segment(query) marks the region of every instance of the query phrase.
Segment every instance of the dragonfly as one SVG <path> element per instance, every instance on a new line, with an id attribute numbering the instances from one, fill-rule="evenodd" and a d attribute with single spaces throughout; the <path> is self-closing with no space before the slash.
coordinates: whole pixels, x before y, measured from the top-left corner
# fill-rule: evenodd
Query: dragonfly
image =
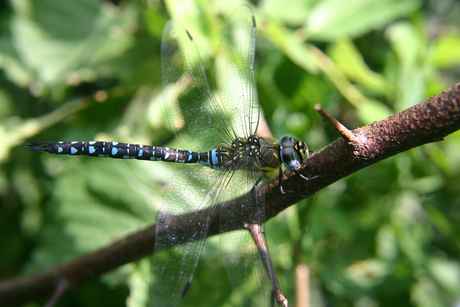
<path id="1" fill-rule="evenodd" d="M 166 23 L 161 41 L 162 93 L 169 124 L 182 150 L 172 148 L 113 142 L 41 142 L 27 143 L 29 150 L 49 153 L 184 163 L 190 164 L 175 173 L 166 189 L 157 218 L 152 270 L 151 301 L 153 306 L 178 306 L 191 284 L 216 208 L 220 207 L 219 236 L 222 260 L 238 306 L 272 306 L 275 298 L 279 305 L 288 306 L 287 300 L 281 290 L 268 253 L 263 228 L 265 220 L 263 184 L 269 172 L 279 170 L 280 174 L 282 165 L 288 170 L 297 173 L 309 154 L 307 144 L 291 136 L 285 136 L 278 142 L 258 135 L 260 112 L 254 65 L 255 59 L 256 27 L 253 11 L 248 5 L 238 5 L 228 18 L 215 59 L 216 95 L 211 89 L 198 51 L 191 35 L 180 23 L 171 20 Z M 227 204 L 231 199 L 239 199 L 238 213 Z"/>

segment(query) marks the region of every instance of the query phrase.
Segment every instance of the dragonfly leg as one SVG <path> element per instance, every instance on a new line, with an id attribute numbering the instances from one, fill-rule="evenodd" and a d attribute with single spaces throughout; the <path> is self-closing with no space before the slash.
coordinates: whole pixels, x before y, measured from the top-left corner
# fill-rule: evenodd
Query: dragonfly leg
<path id="1" fill-rule="evenodd" d="M 251 189 L 250 192 L 249 192 L 252 197 L 253 201 L 253 203 L 256 203 L 257 202 L 254 194 L 255 190 L 257 187 L 257 186 L 263 179 L 264 178 L 262 174 L 254 184 Z"/>
<path id="2" fill-rule="evenodd" d="M 294 172 L 302 178 L 307 181 L 316 179 L 323 175 L 323 174 L 318 175 L 311 177 L 307 177 L 303 175 L 299 172 L 295 170 Z"/>
<path id="3" fill-rule="evenodd" d="M 68 291 L 71 287 L 70 283 L 64 278 L 61 278 L 56 286 L 56 288 L 52 296 L 48 301 L 45 306 L 46 307 L 51 307 L 55 306 L 58 301 L 63 294 Z"/>
<path id="4" fill-rule="evenodd" d="M 265 268 L 268 274 L 270 282 L 272 286 L 274 294 L 279 305 L 284 307 L 288 307 L 288 301 L 283 294 L 281 289 L 272 264 L 263 236 L 260 225 L 256 224 L 245 224 L 245 227 L 248 229 L 252 236 L 258 249 L 261 258 Z"/>
<path id="5" fill-rule="evenodd" d="M 187 282 L 182 292 L 181 297 L 183 298 L 188 291 L 191 285 L 191 280 L 187 281 Z"/>
<path id="6" fill-rule="evenodd" d="M 282 183 L 282 171 L 280 167 L 279 172 L 279 182 L 280 190 L 281 194 L 285 195 L 288 194 L 305 194 L 312 195 L 315 193 L 311 193 L 307 191 L 301 190 L 303 191 L 287 191 L 289 192 L 284 191 L 284 189 Z M 316 179 L 322 176 L 325 173 L 312 177 L 307 177 L 303 175 L 299 172 L 295 170 L 293 171 L 302 178 L 307 181 Z"/>

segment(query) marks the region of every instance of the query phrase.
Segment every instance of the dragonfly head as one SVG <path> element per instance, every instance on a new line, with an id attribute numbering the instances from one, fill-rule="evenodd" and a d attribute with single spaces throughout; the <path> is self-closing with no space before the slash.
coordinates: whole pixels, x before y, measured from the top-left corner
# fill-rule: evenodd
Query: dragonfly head
<path id="1" fill-rule="evenodd" d="M 301 166 L 305 161 L 309 153 L 308 148 L 305 142 L 299 140 L 291 136 L 285 136 L 280 139 L 280 143 L 281 149 L 280 151 L 281 159 L 287 170 L 294 171 L 299 170 Z"/>

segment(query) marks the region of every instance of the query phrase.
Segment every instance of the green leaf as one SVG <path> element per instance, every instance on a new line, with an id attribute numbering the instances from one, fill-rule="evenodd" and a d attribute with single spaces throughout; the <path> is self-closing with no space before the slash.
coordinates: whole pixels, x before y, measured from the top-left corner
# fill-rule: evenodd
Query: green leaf
<path id="1" fill-rule="evenodd" d="M 104 62 L 110 59 L 118 57 L 133 44 L 131 34 L 133 25 L 129 21 L 135 19 L 135 15 L 128 7 L 119 15 L 111 9 L 109 4 L 102 5 L 98 2 L 85 0 L 74 1 L 68 6 L 61 3 L 48 0 L 41 0 L 26 3 L 33 6 L 13 16 L 10 21 L 11 37 L 14 53 L 9 52 L 10 56 L 16 55 L 21 60 L 24 67 L 20 70 L 18 65 L 9 65 L 4 68 L 12 68 L 8 72 L 14 80 L 21 82 L 30 81 L 31 77 L 30 72 L 33 72 L 36 94 L 40 96 L 43 91 L 51 90 L 56 97 L 61 99 L 63 88 L 80 81 L 85 75 L 68 75 L 72 72 L 84 69 L 94 71 L 94 64 Z M 97 74 L 85 74 L 93 80 Z M 28 79 L 24 77 L 24 70 L 29 73 Z M 30 10 L 34 11 L 34 16 L 26 12 Z M 4 44 L 0 47 L 7 48 L 8 44 Z"/>
<path id="2" fill-rule="evenodd" d="M 267 14 L 267 18 L 272 21 L 276 20 L 285 24 L 292 27 L 297 27 L 302 25 L 305 21 L 311 8 L 315 1 L 307 0 L 292 0 L 288 1 L 280 0 L 273 0 L 271 1 L 265 1 L 261 3 L 260 10 Z"/>
<path id="3" fill-rule="evenodd" d="M 346 1 L 340 0 L 326 0 L 320 2 L 313 9 L 306 24 L 306 28 L 312 39 L 324 41 L 332 41 L 343 36 L 355 37 L 379 28 L 397 18 L 407 16 L 421 6 L 421 2 L 417 0 L 350 0 Z"/>
<path id="4" fill-rule="evenodd" d="M 386 35 L 400 63 L 398 74 L 397 86 L 398 96 L 395 105 L 395 109 L 399 111 L 410 107 L 427 98 L 425 95 L 426 72 L 427 68 L 425 66 L 423 46 L 425 42 L 419 29 L 409 22 L 403 21 L 394 24 L 387 29 Z"/>
<path id="5" fill-rule="evenodd" d="M 362 103 L 357 107 L 358 115 L 361 121 L 365 124 L 369 124 L 375 121 L 381 120 L 389 116 L 394 113 L 391 109 L 381 102 L 372 99 L 366 101 Z"/>
<path id="6" fill-rule="evenodd" d="M 440 35 L 435 42 L 431 47 L 429 52 L 429 56 L 430 60 L 435 67 L 442 69 L 449 68 L 455 65 L 460 65 L 460 33 L 457 31 L 449 31 Z"/>
<path id="7" fill-rule="evenodd" d="M 265 30 L 268 38 L 271 42 L 273 44 L 283 51 L 293 62 L 307 71 L 311 73 L 318 73 L 318 67 L 308 49 L 308 44 L 305 43 L 304 39 L 298 36 L 290 30 L 286 28 L 281 24 L 276 22 L 268 22 L 265 26 Z"/>
<path id="8" fill-rule="evenodd" d="M 452 293 L 458 293 L 458 289 L 460 288 L 460 265 L 457 261 L 453 260 L 446 259 L 441 257 L 432 257 L 429 262 L 428 268 L 435 279 L 440 285 L 448 291 Z"/>
<path id="9" fill-rule="evenodd" d="M 373 71 L 368 67 L 360 53 L 350 39 L 341 38 L 328 49 L 328 53 L 335 62 L 351 81 L 360 84 L 369 90 L 381 94 L 385 94 L 390 90 L 389 86 L 390 86 L 383 76 Z"/>

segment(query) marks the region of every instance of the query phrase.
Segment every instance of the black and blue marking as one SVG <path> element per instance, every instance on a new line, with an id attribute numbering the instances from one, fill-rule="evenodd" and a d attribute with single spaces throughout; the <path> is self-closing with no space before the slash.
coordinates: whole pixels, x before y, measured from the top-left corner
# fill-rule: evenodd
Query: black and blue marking
<path id="1" fill-rule="evenodd" d="M 122 143 L 114 142 L 99 142 L 95 141 L 83 142 L 35 142 L 25 144 L 33 147 L 26 150 L 33 151 L 47 152 L 55 154 L 78 155 L 84 155 L 100 157 L 105 157 L 125 159 L 132 159 L 169 162 L 182 163 L 198 163 L 213 168 L 221 168 L 223 162 L 228 161 L 228 152 L 226 148 L 215 148 L 208 152 L 201 153 L 184 150 L 179 150 L 167 147 L 160 147 L 137 144 Z"/>

